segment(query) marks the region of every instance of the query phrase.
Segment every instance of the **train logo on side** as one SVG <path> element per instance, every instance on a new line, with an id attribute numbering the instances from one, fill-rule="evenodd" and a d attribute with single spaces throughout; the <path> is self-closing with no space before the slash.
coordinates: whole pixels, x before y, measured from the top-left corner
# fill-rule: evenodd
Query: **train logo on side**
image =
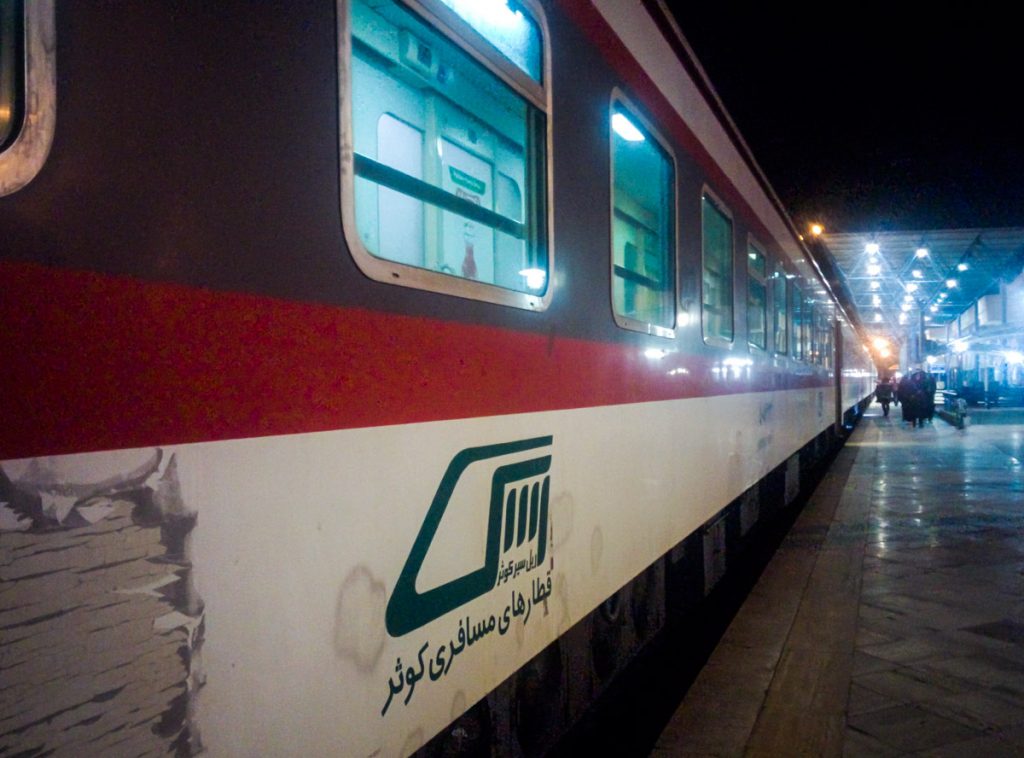
<path id="1" fill-rule="evenodd" d="M 540 566 L 546 558 L 547 546 L 552 435 L 529 439 L 464 449 L 455 455 L 446 469 L 389 600 L 385 617 L 387 632 L 394 637 L 402 636 L 489 592 L 498 584 L 503 556 L 530 551 L 532 566 Z M 459 481 L 471 466 L 482 463 L 491 466 L 489 502 L 486 508 L 487 527 L 482 566 L 422 592 L 417 589 L 417 583 Z M 538 454 L 525 458 L 522 454 L 532 451 Z"/>

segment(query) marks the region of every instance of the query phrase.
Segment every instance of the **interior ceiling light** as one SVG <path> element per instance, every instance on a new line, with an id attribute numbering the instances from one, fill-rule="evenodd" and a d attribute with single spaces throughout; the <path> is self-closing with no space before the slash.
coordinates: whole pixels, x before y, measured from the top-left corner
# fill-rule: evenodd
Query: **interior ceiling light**
<path id="1" fill-rule="evenodd" d="M 876 312 L 874 315 L 874 321 L 877 322 L 881 322 L 882 320 L 882 314 Z"/>
<path id="2" fill-rule="evenodd" d="M 867 271 L 870 276 L 876 276 L 880 274 L 881 270 L 881 266 L 878 264 L 871 264 L 867 266 Z"/>
<path id="3" fill-rule="evenodd" d="M 872 304 L 878 307 L 881 303 L 881 299 L 879 295 L 873 295 L 872 298 Z"/>
<path id="4" fill-rule="evenodd" d="M 938 311 L 940 307 L 936 304 L 934 304 L 930 306 L 930 310 L 934 313 Z"/>
<path id="5" fill-rule="evenodd" d="M 901 305 L 901 310 L 905 312 L 909 312 L 912 308 L 911 304 L 907 303 L 905 303 Z"/>
<path id="6" fill-rule="evenodd" d="M 928 248 L 920 247 L 915 252 L 915 257 L 920 258 L 924 258 L 928 256 L 929 252 Z"/>
<path id="7" fill-rule="evenodd" d="M 905 289 L 909 293 L 916 292 L 919 288 L 919 284 L 912 282 L 907 284 Z"/>
<path id="8" fill-rule="evenodd" d="M 868 254 L 873 255 L 878 254 L 880 250 L 880 246 L 876 243 L 868 243 L 865 248 L 865 250 Z"/>
<path id="9" fill-rule="evenodd" d="M 612 126 L 614 131 L 625 140 L 631 142 L 641 142 L 645 141 L 645 136 L 624 114 L 617 112 L 612 115 Z"/>
<path id="10" fill-rule="evenodd" d="M 919 279 L 923 278 L 923 272 L 919 269 L 915 269 L 911 272 L 913 277 Z"/>
<path id="11" fill-rule="evenodd" d="M 815 223 L 810 226 L 810 230 L 813 236 L 820 236 L 824 232 L 824 228 L 821 224 Z"/>
<path id="12" fill-rule="evenodd" d="M 962 272 L 968 270 L 969 266 L 967 263 L 960 262 L 957 266 L 957 271 Z"/>
<path id="13" fill-rule="evenodd" d="M 878 290 L 880 287 L 880 283 L 877 281 L 871 281 L 870 284 L 870 289 L 873 290 Z"/>
<path id="14" fill-rule="evenodd" d="M 947 279 L 945 283 L 947 288 L 951 289 L 957 287 L 958 283 L 957 279 L 953 278 L 949 278 L 951 279 Z"/>
<path id="15" fill-rule="evenodd" d="M 898 319 L 900 324 L 906 324 L 908 319 L 906 313 L 900 313 Z"/>

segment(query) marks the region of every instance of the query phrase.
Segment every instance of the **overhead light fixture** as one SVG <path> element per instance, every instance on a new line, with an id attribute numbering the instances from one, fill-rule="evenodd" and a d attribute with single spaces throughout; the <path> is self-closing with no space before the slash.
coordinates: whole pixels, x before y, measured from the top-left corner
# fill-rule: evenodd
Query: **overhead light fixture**
<path id="1" fill-rule="evenodd" d="M 919 279 L 923 278 L 923 274 L 921 270 L 919 269 L 915 269 L 911 272 L 913 277 Z"/>
<path id="2" fill-rule="evenodd" d="M 920 247 L 915 252 L 915 257 L 919 258 L 924 258 L 928 256 L 929 252 L 928 248 Z"/>
<path id="3" fill-rule="evenodd" d="M 951 289 L 958 286 L 958 280 L 954 278 L 949 278 L 951 279 L 947 279 L 945 283 L 947 288 Z"/>
<path id="4" fill-rule="evenodd" d="M 880 253 L 880 248 L 879 244 L 875 243 L 868 243 L 865 248 L 865 250 L 868 254 L 873 255 Z"/>
<path id="5" fill-rule="evenodd" d="M 876 276 L 880 274 L 881 270 L 881 266 L 878 264 L 870 264 L 867 268 L 867 273 L 871 276 Z"/>
<path id="6" fill-rule="evenodd" d="M 824 228 L 821 224 L 815 223 L 810 225 L 810 230 L 813 236 L 820 236 L 824 232 Z"/>
<path id="7" fill-rule="evenodd" d="M 871 281 L 870 284 L 870 289 L 873 290 L 878 290 L 880 287 L 880 282 L 876 281 Z"/>
<path id="8" fill-rule="evenodd" d="M 969 269 L 969 265 L 966 263 L 962 262 L 957 265 L 957 271 L 962 272 L 963 272 Z"/>
<path id="9" fill-rule="evenodd" d="M 919 288 L 919 284 L 912 282 L 907 284 L 905 288 L 908 293 L 916 292 Z"/>
<path id="10" fill-rule="evenodd" d="M 612 115 L 612 127 L 615 132 L 626 141 L 633 142 L 641 142 L 645 141 L 645 136 L 633 123 L 630 119 L 620 112 L 617 112 Z"/>
<path id="11" fill-rule="evenodd" d="M 931 312 L 935 313 L 939 310 L 939 306 L 936 304 L 934 304 L 930 306 L 930 308 Z"/>
<path id="12" fill-rule="evenodd" d="M 880 306 L 881 304 L 881 300 L 880 296 L 876 294 L 872 296 L 872 304 L 875 306 Z"/>
<path id="13" fill-rule="evenodd" d="M 874 315 L 874 321 L 877 322 L 881 322 L 883 318 L 881 313 L 876 312 Z"/>
<path id="14" fill-rule="evenodd" d="M 906 324 L 908 319 L 906 313 L 900 313 L 898 317 L 898 320 L 900 324 Z"/>
<path id="15" fill-rule="evenodd" d="M 901 306 L 901 310 L 904 312 L 908 312 L 912 309 L 912 305 L 908 303 L 903 303 Z"/>

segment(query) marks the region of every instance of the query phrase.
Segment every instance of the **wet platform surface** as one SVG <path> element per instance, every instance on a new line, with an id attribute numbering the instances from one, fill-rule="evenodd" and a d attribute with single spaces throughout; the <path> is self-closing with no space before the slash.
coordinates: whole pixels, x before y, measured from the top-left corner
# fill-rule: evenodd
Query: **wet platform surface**
<path id="1" fill-rule="evenodd" d="M 962 432 L 941 421 L 915 429 L 872 406 L 819 486 L 658 740 L 653 756 L 1024 756 L 1024 419 L 1019 412 L 975 411 Z"/>

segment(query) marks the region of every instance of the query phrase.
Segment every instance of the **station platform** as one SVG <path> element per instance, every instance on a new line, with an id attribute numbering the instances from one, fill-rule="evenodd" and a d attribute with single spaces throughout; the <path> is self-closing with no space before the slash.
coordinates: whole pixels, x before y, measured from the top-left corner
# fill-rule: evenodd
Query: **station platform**
<path id="1" fill-rule="evenodd" d="M 1024 418 L 1019 411 L 973 410 L 963 431 L 938 419 L 918 429 L 900 421 L 899 407 L 887 419 L 872 405 L 827 473 L 658 740 L 652 756 L 1024 756 Z"/>

